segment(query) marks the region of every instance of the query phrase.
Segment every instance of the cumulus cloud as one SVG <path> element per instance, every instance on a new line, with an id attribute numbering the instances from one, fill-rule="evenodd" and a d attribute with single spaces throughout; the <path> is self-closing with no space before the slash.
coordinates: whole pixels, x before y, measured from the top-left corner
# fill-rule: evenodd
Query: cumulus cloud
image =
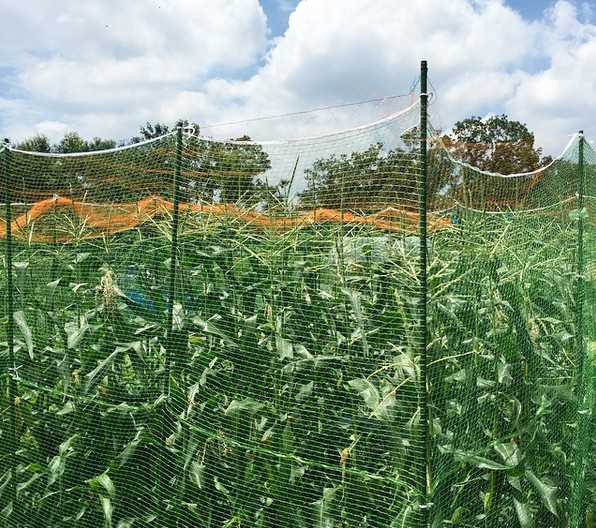
<path id="1" fill-rule="evenodd" d="M 1 0 L 0 60 L 10 69 L 9 82 L 19 93 L 18 99 L 23 112 L 37 111 L 41 120 L 60 120 L 87 133 L 103 133 L 111 131 L 110 113 L 120 112 L 121 134 L 137 127 L 141 118 L 158 117 L 157 110 L 162 100 L 173 96 L 184 87 L 192 86 L 205 80 L 215 71 L 235 72 L 253 64 L 265 51 L 267 43 L 266 16 L 257 0 L 231 0 L 215 3 L 208 0 L 164 0 L 143 2 L 91 1 L 87 2 L 31 0 L 21 3 Z M 3 115 L 0 122 L 7 131 L 23 129 L 17 116 Z M 97 117 L 99 121 L 89 122 L 88 117 Z M 105 112 L 107 128 L 102 121 Z"/>
<path id="2" fill-rule="evenodd" d="M 596 113 L 596 84 L 592 73 L 596 66 L 596 29 L 589 10 L 565 0 L 556 1 L 539 20 L 527 21 L 503 0 L 421 0 L 413 2 L 346 0 L 302 0 L 290 14 L 286 34 L 270 38 L 265 13 L 256 0 L 163 0 L 151 2 L 87 2 L 30 0 L 26 5 L 0 0 L 4 6 L 2 24 L 7 29 L 0 38 L 0 57 L 13 73 L 10 83 L 20 93 L 12 99 L 0 96 L 0 128 L 16 136 L 42 129 L 60 133 L 64 124 L 88 135 L 130 136 L 143 120 L 173 121 L 180 116 L 203 123 L 230 121 L 407 91 L 417 74 L 420 57 L 429 59 L 431 78 L 438 95 L 432 110 L 436 126 L 447 128 L 458 118 L 504 111 L 528 123 L 548 150 L 554 153 L 580 125 L 595 136 L 585 116 Z M 354 119 L 372 119 L 374 112 L 348 110 L 297 125 L 293 120 L 268 122 L 260 129 L 251 124 L 247 132 L 264 135 L 290 135 L 327 125 L 348 126 Z M 243 128 L 204 131 L 233 135 Z M 42 126 L 49 121 L 61 126 Z M 22 34 L 30 35 L 24 46 Z"/>
<path id="3" fill-rule="evenodd" d="M 411 3 L 377 0 L 372 4 L 358 0 L 303 0 L 290 16 L 288 29 L 282 37 L 276 40 L 266 58 L 265 64 L 248 80 L 211 80 L 196 91 L 179 94 L 171 104 L 178 114 L 196 110 L 209 121 L 225 121 L 262 114 L 268 114 L 407 91 L 412 79 L 416 77 L 421 56 L 429 59 L 433 78 L 445 104 L 445 118 L 451 120 L 477 108 L 479 103 L 501 102 L 512 91 L 517 67 L 534 58 L 537 30 L 512 9 L 499 1 L 473 2 L 466 0 L 446 2 L 427 0 Z M 487 86 L 480 86 L 484 77 Z"/>
<path id="4" fill-rule="evenodd" d="M 586 22 L 580 22 L 575 6 L 567 2 L 558 2 L 548 13 L 542 28 L 542 36 L 549 53 L 549 66 L 543 70 L 532 74 L 523 74 L 515 91 L 506 101 L 506 109 L 513 115 L 528 122 L 536 132 L 538 141 L 551 151 L 556 151 L 564 142 L 564 138 L 582 128 L 591 137 L 596 137 L 596 125 L 592 116 L 596 116 L 596 37 L 596 25 Z"/>

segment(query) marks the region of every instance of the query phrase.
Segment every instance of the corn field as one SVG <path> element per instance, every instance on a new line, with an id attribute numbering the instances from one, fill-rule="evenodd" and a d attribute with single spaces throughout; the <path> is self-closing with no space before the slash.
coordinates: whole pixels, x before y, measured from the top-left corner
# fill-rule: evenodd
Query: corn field
<path id="1" fill-rule="evenodd" d="M 316 527 L 321 528 L 448 527 L 588 527 L 596 514 L 596 458 L 593 439 L 594 345 L 596 338 L 594 194 L 596 154 L 580 135 L 549 168 L 508 178 L 478 171 L 453 160 L 430 131 L 428 146 L 404 139 L 405 131 L 421 131 L 418 105 L 368 128 L 314 139 L 266 144 L 213 142 L 181 131 L 132 147 L 86 155 L 42 156 L 7 148 L 2 153 L 2 245 L 0 333 L 0 525 L 10 527 Z M 336 173 L 320 170 L 322 158 L 343 164 Z M 369 163 L 384 167 L 370 178 Z M 369 145 L 382 144 L 371 161 Z M 267 176 L 255 185 L 256 172 Z"/>

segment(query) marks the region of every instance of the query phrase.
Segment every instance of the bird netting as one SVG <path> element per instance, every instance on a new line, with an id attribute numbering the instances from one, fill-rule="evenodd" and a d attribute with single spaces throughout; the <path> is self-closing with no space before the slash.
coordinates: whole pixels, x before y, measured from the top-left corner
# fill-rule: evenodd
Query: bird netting
<path id="1" fill-rule="evenodd" d="M 430 126 L 428 149 L 421 148 L 421 105 L 416 103 L 371 124 L 309 138 L 267 142 L 209 139 L 185 129 L 129 147 L 79 155 L 44 155 L 7 148 L 2 153 L 0 241 L 5 258 L 0 272 L 1 312 L 0 516 L 8 527 L 334 527 L 502 526 L 581 527 L 594 493 L 592 420 L 594 317 L 594 191 L 596 155 L 581 135 L 550 166 L 532 173 L 505 177 L 476 170 L 452 158 Z"/>
<path id="2" fill-rule="evenodd" d="M 558 159 L 544 168 L 531 173 L 505 176 L 483 172 L 455 160 L 442 148 L 432 153 L 430 182 L 436 189 L 430 209 L 449 210 L 455 222 L 454 228 L 434 235 L 430 277 L 431 343 L 430 367 L 433 438 L 434 519 L 469 526 L 585 526 L 586 472 L 590 462 L 590 420 L 593 376 L 585 350 L 594 339 L 594 303 L 585 300 L 594 294 L 594 219 L 586 189 L 594 189 L 594 166 L 589 163 L 580 164 L 581 150 L 587 148 L 582 136 L 576 136 Z"/>

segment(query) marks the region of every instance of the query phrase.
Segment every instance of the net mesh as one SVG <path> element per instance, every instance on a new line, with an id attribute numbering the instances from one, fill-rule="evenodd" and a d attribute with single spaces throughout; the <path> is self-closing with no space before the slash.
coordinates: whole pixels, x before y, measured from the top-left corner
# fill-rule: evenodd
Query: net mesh
<path id="1" fill-rule="evenodd" d="M 586 312 L 586 288 L 593 298 L 593 216 L 578 202 L 579 184 L 579 138 L 574 138 L 561 157 L 547 167 L 532 173 L 507 177 L 483 172 L 456 161 L 442 148 L 433 153 L 431 181 L 436 190 L 430 208 L 449 209 L 455 228 L 439 232 L 433 238 L 433 259 L 431 263 L 431 354 L 430 369 L 434 441 L 433 480 L 436 500 L 433 513 L 437 522 L 479 526 L 583 526 L 585 513 L 583 490 L 590 449 L 590 408 L 589 368 L 585 356 L 585 341 L 594 340 L 594 316 Z M 578 218 L 583 221 L 585 261 L 578 261 Z M 594 186 L 593 167 L 586 163 L 584 185 Z M 579 302 L 584 306 L 584 316 L 578 319 Z"/>
<path id="2" fill-rule="evenodd" d="M 372 124 L 304 139 L 265 142 L 208 138 L 183 130 L 130 147 L 82 155 L 41 155 L 8 148 L 2 152 L 0 243 L 5 257 L 0 271 L 1 313 L 0 515 L 6 526 L 350 527 L 479 526 L 580 526 L 594 508 L 594 446 L 591 432 L 594 384 L 594 210 L 596 155 L 588 143 L 576 137 L 557 161 L 535 173 L 506 177 L 479 171 L 455 160 L 431 129 L 428 153 L 428 284 L 420 279 L 420 198 L 423 181 L 419 125 L 420 107 L 416 102 Z M 428 287 L 428 328 L 421 327 L 421 302 Z M 421 352 L 428 335 L 427 362 Z"/>

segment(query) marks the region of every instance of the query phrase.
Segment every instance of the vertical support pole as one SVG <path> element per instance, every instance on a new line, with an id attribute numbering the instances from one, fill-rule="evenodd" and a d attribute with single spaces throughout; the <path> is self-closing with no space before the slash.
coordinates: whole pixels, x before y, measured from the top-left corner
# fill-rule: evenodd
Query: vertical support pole
<path id="1" fill-rule="evenodd" d="M 429 386 L 427 377 L 428 369 L 428 353 L 427 300 L 428 294 L 427 265 L 428 258 L 427 235 L 428 171 L 427 146 L 427 109 L 428 103 L 427 80 L 427 60 L 422 60 L 421 65 L 420 102 L 420 173 L 418 195 L 419 193 L 419 283 L 420 287 L 419 304 L 419 352 L 421 364 L 421 389 L 425 392 L 421 412 L 421 421 L 424 439 L 424 447 L 425 471 L 420 484 L 420 494 L 424 497 L 422 527 L 428 526 L 429 518 L 429 496 L 431 472 L 431 449 L 429 419 L 429 407 L 430 403 L 429 392 Z"/>
<path id="2" fill-rule="evenodd" d="M 577 399 L 576 412 L 578 424 L 574 448 L 574 467 L 572 483 L 571 512 L 570 528 L 581 528 L 585 521 L 585 507 L 584 500 L 586 483 L 585 478 L 586 466 L 589 455 L 591 412 L 591 406 L 588 398 L 590 391 L 587 384 L 592 382 L 587 375 L 586 352 L 584 333 L 584 316 L 585 290 L 584 278 L 585 268 L 583 236 L 584 226 L 585 165 L 584 154 L 584 138 L 583 131 L 579 131 L 577 190 L 577 241 L 576 270 L 577 274 L 575 292 L 576 299 L 575 322 L 575 354 L 577 369 L 575 388 L 575 394 Z"/>
<path id="3" fill-rule="evenodd" d="M 173 188 L 173 200 L 171 242 L 170 251 L 170 267 L 167 302 L 166 339 L 166 354 L 164 370 L 163 391 L 167 398 L 161 419 L 161 437 L 160 441 L 165 443 L 168 435 L 168 425 L 172 411 L 169 400 L 171 388 L 171 382 L 170 375 L 172 359 L 175 346 L 175 340 L 177 333 L 173 331 L 174 308 L 174 301 L 176 289 L 177 256 L 178 242 L 179 208 L 179 192 L 182 158 L 182 136 L 183 126 L 180 121 L 177 126 Z M 166 476 L 169 472 L 167 452 L 156 451 L 157 460 L 155 464 L 157 472 L 157 491 L 156 496 L 158 507 L 162 508 L 160 502 L 162 496 L 169 496 L 169 491 L 164 490 L 164 482 L 169 481 Z M 170 521 L 162 523 L 165 525 L 171 525 Z M 169 519 L 166 513 L 165 521 Z"/>
<path id="4" fill-rule="evenodd" d="M 17 395 L 16 370 L 14 347 L 14 291 L 12 270 L 13 264 L 12 209 L 11 205 L 12 199 L 11 193 L 10 162 L 10 150 L 6 148 L 2 151 L 3 156 L 5 207 L 6 234 L 5 247 L 6 282 L 7 292 L 6 306 L 8 319 L 7 324 L 8 360 L 9 364 L 8 386 L 10 407 L 10 430 L 9 437 L 10 441 L 9 450 L 12 454 L 10 487 L 14 510 L 17 506 L 16 499 L 17 484 L 16 465 L 16 454 L 18 441 L 16 423 L 16 399 Z"/>
<path id="5" fill-rule="evenodd" d="M 175 165 L 173 188 L 172 236 L 171 242 L 170 261 L 170 268 L 168 292 L 167 338 L 166 364 L 165 367 L 165 388 L 169 396 L 170 371 L 175 332 L 173 332 L 173 320 L 174 302 L 176 282 L 177 260 L 178 233 L 179 217 L 179 193 L 181 171 L 182 155 L 182 137 L 183 127 L 182 123 L 178 123 L 176 138 Z"/>

